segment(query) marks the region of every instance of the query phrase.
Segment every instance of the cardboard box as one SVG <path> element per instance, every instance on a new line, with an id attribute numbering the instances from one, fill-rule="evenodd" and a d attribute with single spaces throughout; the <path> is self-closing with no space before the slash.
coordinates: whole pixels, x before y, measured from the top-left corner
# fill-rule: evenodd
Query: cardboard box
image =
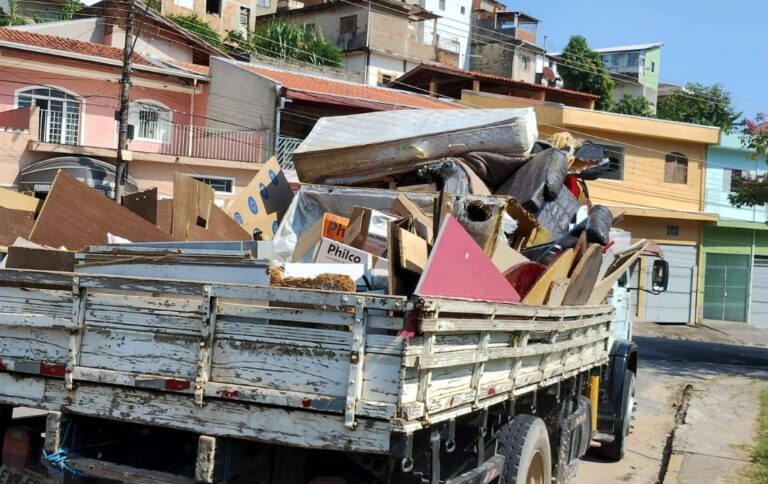
<path id="1" fill-rule="evenodd" d="M 285 176 L 276 158 L 272 156 L 263 166 L 248 185 L 225 211 L 249 234 L 259 236 L 261 240 L 272 240 L 281 219 L 291 202 L 293 193 Z"/>
<path id="2" fill-rule="evenodd" d="M 345 234 L 344 243 L 358 249 L 361 249 L 374 255 L 381 256 L 386 252 L 388 243 L 387 231 L 389 222 L 396 220 L 398 218 L 379 211 L 363 207 L 355 206 L 350 217 L 350 221 Z"/>
<path id="3" fill-rule="evenodd" d="M 342 263 L 363 264 L 372 271 L 378 273 L 381 269 L 385 274 L 388 270 L 388 261 L 383 258 L 328 238 L 322 238 L 315 250 L 313 260 L 316 263 Z"/>
<path id="4" fill-rule="evenodd" d="M 293 261 L 295 262 L 300 260 L 305 256 L 324 238 L 333 240 L 339 242 L 343 242 L 346 230 L 350 222 L 347 218 L 329 213 L 325 213 L 312 227 L 299 236 L 297 242 L 293 255 Z"/>

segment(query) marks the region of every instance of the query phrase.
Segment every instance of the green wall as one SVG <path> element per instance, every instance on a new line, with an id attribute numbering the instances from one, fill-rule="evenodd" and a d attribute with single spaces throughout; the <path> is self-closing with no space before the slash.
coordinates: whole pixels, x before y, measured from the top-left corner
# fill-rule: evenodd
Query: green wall
<path id="1" fill-rule="evenodd" d="M 703 251 L 706 253 L 715 253 L 749 255 L 751 252 L 753 230 L 749 229 L 722 227 L 718 227 L 711 225 L 706 225 L 704 229 Z M 768 230 L 757 230 L 755 233 L 755 255 L 768 256 Z"/>
<path id="2" fill-rule="evenodd" d="M 657 47 L 652 49 L 646 50 L 644 54 L 645 58 L 645 69 L 639 74 L 638 82 L 646 86 L 654 89 L 658 89 L 660 68 L 661 68 L 661 49 Z M 654 72 L 650 71 L 652 63 L 655 63 Z"/>

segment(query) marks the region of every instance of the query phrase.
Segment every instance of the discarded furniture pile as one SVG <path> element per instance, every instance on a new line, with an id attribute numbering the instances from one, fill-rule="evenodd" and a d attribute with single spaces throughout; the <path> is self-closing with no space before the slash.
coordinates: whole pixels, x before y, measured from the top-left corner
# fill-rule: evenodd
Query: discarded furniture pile
<path id="1" fill-rule="evenodd" d="M 155 189 L 128 195 L 121 206 L 60 171 L 48 197 L 40 208 L 33 197 L 13 193 L 15 210 L 6 209 L 0 197 L 0 214 L 8 222 L 0 235 L 0 246 L 8 245 L 6 263 L 9 268 L 47 269 L 202 280 L 209 275 L 225 283 L 228 271 L 209 268 L 231 267 L 232 282 L 367 293 L 445 297 L 551 306 L 600 304 L 616 281 L 640 255 L 646 241 L 632 242 L 628 233 L 612 228 L 615 215 L 604 206 L 591 204 L 584 180 L 597 179 L 610 167 L 604 148 L 562 132 L 545 141 L 539 140 L 533 109 L 490 109 L 443 112 L 428 110 L 392 111 L 322 118 L 292 157 L 302 186 L 293 194 L 275 159 L 269 161 L 249 185 L 222 210 L 214 202 L 214 191 L 202 182 L 176 173 L 173 200 L 159 200 Z M 223 242 L 242 241 L 241 245 L 184 245 L 185 241 Z M 68 248 L 53 261 L 40 252 L 48 248 Z M 268 240 L 259 248 L 242 245 L 255 239 Z M 172 267 L 184 266 L 182 273 Z"/>

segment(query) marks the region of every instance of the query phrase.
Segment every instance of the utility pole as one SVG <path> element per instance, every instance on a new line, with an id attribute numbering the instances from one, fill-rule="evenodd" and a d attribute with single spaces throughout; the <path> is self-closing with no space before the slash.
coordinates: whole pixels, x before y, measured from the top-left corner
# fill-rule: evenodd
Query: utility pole
<path id="1" fill-rule="evenodd" d="M 125 35 L 125 40 L 123 56 L 123 68 L 120 83 L 119 135 L 118 140 L 115 182 L 115 201 L 122 204 L 122 197 L 125 192 L 125 186 L 128 175 L 128 166 L 131 156 L 128 150 L 128 124 L 130 97 L 131 75 L 131 61 L 133 50 L 132 32 L 133 30 L 133 14 L 134 0 L 126 0 Z"/>

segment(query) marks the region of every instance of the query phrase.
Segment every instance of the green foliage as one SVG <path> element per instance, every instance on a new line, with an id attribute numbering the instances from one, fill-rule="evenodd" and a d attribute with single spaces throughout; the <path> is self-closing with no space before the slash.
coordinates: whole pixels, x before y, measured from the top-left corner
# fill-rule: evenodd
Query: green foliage
<path id="1" fill-rule="evenodd" d="M 635 96 L 631 94 L 624 94 L 621 99 L 613 106 L 612 111 L 616 113 L 623 114 L 647 117 L 655 117 L 651 106 L 648 100 L 644 96 L 640 95 Z"/>
<path id="2" fill-rule="evenodd" d="M 343 58 L 341 51 L 335 46 L 327 42 L 320 31 L 314 26 L 300 26 L 278 20 L 274 20 L 245 35 L 237 31 L 230 31 L 225 39 L 228 44 L 232 45 L 238 50 L 245 53 L 251 53 L 284 59 L 294 59 L 318 65 L 340 66 Z"/>
<path id="3" fill-rule="evenodd" d="M 178 25 L 194 34 L 202 40 L 218 48 L 222 48 L 223 44 L 220 35 L 195 14 L 185 15 L 172 15 L 172 14 L 167 17 Z"/>
<path id="4" fill-rule="evenodd" d="M 768 177 L 764 174 L 748 178 L 740 179 L 734 179 L 732 185 L 732 191 L 729 195 L 729 202 L 736 207 L 768 205 Z M 761 112 L 754 120 L 745 120 L 742 135 L 742 146 L 750 152 L 748 159 L 768 158 L 768 124 L 766 123 L 767 115 Z M 766 476 L 768 476 L 768 435 L 765 447 Z"/>
<path id="5" fill-rule="evenodd" d="M 764 484 L 768 483 L 768 390 L 763 390 L 760 399 L 760 408 L 758 420 L 758 432 L 757 441 L 753 450 L 752 457 L 752 464 L 747 470 L 748 477 L 750 478 L 750 482 L 757 484 Z"/>
<path id="6" fill-rule="evenodd" d="M 596 103 L 596 109 L 609 111 L 613 103 L 613 92 L 615 83 L 605 69 L 600 54 L 590 49 L 585 38 L 577 35 L 571 37 L 558 62 L 558 71 L 563 80 L 565 88 L 581 92 L 599 95 L 600 99 Z"/>
<path id="7" fill-rule="evenodd" d="M 731 131 L 736 120 L 740 117 L 742 113 L 736 113 L 731 104 L 730 94 L 717 84 L 710 86 L 694 83 L 688 83 L 682 88 L 676 88 L 671 95 L 659 99 L 657 106 L 657 117 L 661 119 L 691 123 L 718 127 L 727 132 Z"/>
<path id="8" fill-rule="evenodd" d="M 27 19 L 19 14 L 19 4 L 18 0 L 9 0 L 8 5 L 8 12 L 6 12 L 0 6 L 0 27 L 23 25 L 29 23 Z"/>

